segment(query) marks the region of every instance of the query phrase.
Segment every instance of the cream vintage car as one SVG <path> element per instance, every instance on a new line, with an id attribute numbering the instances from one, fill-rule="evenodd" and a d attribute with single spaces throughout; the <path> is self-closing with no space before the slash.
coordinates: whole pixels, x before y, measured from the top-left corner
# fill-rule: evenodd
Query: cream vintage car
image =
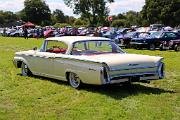
<path id="1" fill-rule="evenodd" d="M 164 75 L 164 63 L 162 62 L 163 58 L 161 57 L 133 54 L 128 54 L 126 53 L 110 39 L 98 37 L 73 36 L 72 36 L 67 36 L 63 37 L 59 37 L 47 38 L 42 45 L 41 49 L 39 50 L 36 49 L 27 51 L 15 52 L 14 63 L 17 68 L 21 68 L 22 74 L 23 76 L 27 76 L 32 74 L 34 75 L 43 76 L 60 80 L 68 81 L 71 86 L 75 88 L 79 88 L 83 83 L 88 84 L 102 85 L 107 84 L 114 84 L 128 82 L 137 82 L 154 80 L 163 79 Z"/>

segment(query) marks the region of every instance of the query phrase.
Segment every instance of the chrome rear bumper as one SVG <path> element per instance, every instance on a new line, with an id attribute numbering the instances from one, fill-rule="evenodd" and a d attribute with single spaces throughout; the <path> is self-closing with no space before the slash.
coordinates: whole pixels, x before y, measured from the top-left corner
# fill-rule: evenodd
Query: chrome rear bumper
<path id="1" fill-rule="evenodd" d="M 147 81 L 156 80 L 163 79 L 164 77 L 164 63 L 160 63 L 158 67 L 151 68 L 148 69 L 150 70 L 152 71 L 146 72 L 142 72 L 142 71 L 137 69 L 137 71 L 140 73 L 128 73 L 128 75 L 126 70 L 126 72 L 120 71 L 119 72 L 121 74 L 117 74 L 118 72 L 119 71 L 112 71 L 108 73 L 110 73 L 109 76 L 109 82 L 110 84 L 119 83 L 128 82 L 126 81 L 135 82 Z M 147 69 L 149 68 L 145 69 L 147 70 Z M 123 74 L 124 73 L 126 74 Z"/>

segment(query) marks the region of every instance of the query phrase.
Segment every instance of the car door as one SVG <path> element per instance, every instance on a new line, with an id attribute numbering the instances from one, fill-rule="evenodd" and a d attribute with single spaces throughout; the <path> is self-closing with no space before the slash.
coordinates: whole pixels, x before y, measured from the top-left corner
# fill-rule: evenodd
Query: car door
<path id="1" fill-rule="evenodd" d="M 176 33 L 170 32 L 166 32 L 163 37 L 164 39 L 164 41 L 168 41 L 178 39 L 178 35 Z"/>
<path id="2" fill-rule="evenodd" d="M 34 57 L 34 60 L 31 62 L 35 65 L 33 65 L 34 67 L 34 71 L 38 73 L 39 74 L 43 75 L 52 76 L 53 72 L 54 61 L 55 53 L 43 52 L 36 52 L 33 57 Z"/>
<path id="3" fill-rule="evenodd" d="M 177 33 L 171 32 L 170 31 L 169 36 L 170 40 L 174 40 L 179 39 L 179 37 Z"/>
<path id="4" fill-rule="evenodd" d="M 159 38 L 159 42 L 158 40 L 156 45 L 159 46 L 161 43 L 170 41 L 171 39 L 168 33 L 169 32 L 163 32 L 161 37 Z"/>
<path id="5" fill-rule="evenodd" d="M 68 45 L 67 47 L 66 43 L 62 42 L 58 42 L 58 48 L 60 48 L 60 52 L 56 52 L 55 55 L 54 61 L 54 65 L 53 72 L 54 70 L 53 76 L 62 80 L 65 80 L 65 72 L 67 71 L 65 71 L 67 67 L 69 64 L 69 60 L 65 58 L 69 57 L 68 56 L 67 54 L 66 56 L 66 50 L 68 49 Z"/>

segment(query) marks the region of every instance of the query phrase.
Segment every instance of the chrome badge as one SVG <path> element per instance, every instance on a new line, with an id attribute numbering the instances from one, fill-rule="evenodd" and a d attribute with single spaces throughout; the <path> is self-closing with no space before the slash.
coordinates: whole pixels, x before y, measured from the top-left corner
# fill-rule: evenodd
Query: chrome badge
<path id="1" fill-rule="evenodd" d="M 128 66 L 138 66 L 140 64 L 128 64 Z"/>

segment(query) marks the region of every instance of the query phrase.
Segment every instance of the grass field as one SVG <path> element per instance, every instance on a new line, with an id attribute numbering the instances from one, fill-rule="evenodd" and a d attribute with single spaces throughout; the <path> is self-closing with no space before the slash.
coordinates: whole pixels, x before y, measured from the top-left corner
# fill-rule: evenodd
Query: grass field
<path id="1" fill-rule="evenodd" d="M 149 84 L 137 83 L 130 87 L 124 86 L 95 86 L 89 85 L 80 90 L 76 90 L 72 88 L 65 82 L 39 77 L 24 77 L 20 75 L 20 70 L 15 68 L 12 62 L 14 54 L 17 51 L 31 49 L 36 46 L 40 47 L 43 40 L 31 39 L 26 40 L 23 38 L 16 38 L 0 37 L 0 120 L 22 120 L 50 119 L 69 120 L 73 119 L 78 120 L 128 120 L 126 119 L 135 120 L 180 120 L 180 51 L 179 53 L 172 51 L 160 51 L 136 50 L 130 49 L 125 51 L 132 53 L 163 56 L 165 59 L 164 61 L 166 65 L 166 79 L 159 81 L 154 81 Z"/>

